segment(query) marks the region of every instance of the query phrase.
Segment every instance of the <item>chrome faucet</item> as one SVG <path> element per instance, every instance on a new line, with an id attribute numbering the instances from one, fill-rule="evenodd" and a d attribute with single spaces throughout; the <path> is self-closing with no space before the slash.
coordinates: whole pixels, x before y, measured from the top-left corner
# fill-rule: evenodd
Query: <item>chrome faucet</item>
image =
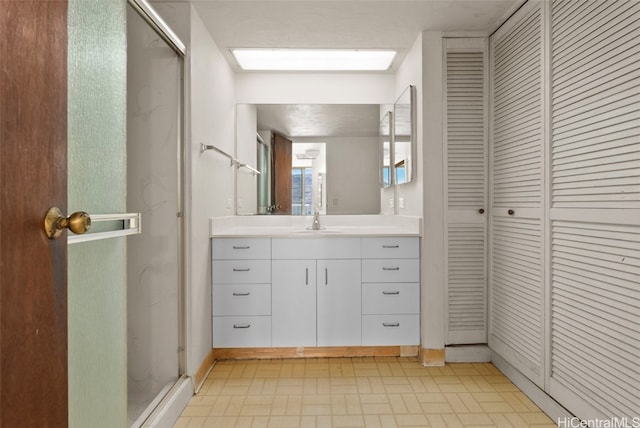
<path id="1" fill-rule="evenodd" d="M 319 217 L 320 214 L 319 211 L 315 211 L 314 214 L 314 216 L 311 228 L 313 230 L 319 230 L 321 229 Z"/>

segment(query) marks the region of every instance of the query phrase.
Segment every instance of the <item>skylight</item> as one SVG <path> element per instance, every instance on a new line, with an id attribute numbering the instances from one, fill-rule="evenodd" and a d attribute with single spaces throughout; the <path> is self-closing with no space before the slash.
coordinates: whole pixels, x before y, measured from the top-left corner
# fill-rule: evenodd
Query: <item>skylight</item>
<path id="1" fill-rule="evenodd" d="M 367 50 L 345 49 L 251 49 L 239 48 L 231 50 L 239 65 L 243 70 L 268 71 L 383 71 L 389 69 L 396 54 L 394 50 Z"/>

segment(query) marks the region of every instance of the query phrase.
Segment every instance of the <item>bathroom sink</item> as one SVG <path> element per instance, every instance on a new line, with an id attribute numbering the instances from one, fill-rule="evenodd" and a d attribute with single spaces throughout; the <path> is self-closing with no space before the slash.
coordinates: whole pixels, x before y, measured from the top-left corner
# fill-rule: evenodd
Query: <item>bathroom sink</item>
<path id="1" fill-rule="evenodd" d="M 339 234 L 344 232 L 342 230 L 322 228 L 318 230 L 314 230 L 309 228 L 305 228 L 307 229 L 295 230 L 291 233 L 300 234 Z"/>

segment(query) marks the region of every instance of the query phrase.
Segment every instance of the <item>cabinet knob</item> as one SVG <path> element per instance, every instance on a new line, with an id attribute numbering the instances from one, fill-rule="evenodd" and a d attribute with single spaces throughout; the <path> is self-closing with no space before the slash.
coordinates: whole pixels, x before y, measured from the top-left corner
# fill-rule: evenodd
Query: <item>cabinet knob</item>
<path id="1" fill-rule="evenodd" d="M 515 214 L 515 211 L 513 209 L 509 209 L 507 213 L 511 216 Z"/>
<path id="2" fill-rule="evenodd" d="M 478 210 L 479 214 L 484 214 L 485 210 L 484 208 L 481 208 Z"/>

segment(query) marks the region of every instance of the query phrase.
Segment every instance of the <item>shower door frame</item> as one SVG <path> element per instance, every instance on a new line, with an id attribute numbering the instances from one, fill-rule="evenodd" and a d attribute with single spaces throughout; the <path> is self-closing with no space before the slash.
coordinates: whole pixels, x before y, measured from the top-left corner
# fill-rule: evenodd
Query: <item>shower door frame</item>
<path id="1" fill-rule="evenodd" d="M 185 213 L 185 176 L 186 166 L 185 143 L 185 134 L 184 125 L 186 121 L 185 96 L 186 87 L 185 82 L 185 64 L 187 53 L 186 46 L 167 24 L 145 0 L 127 0 L 128 3 L 138 14 L 169 46 L 177 54 L 180 64 L 179 71 L 182 84 L 180 88 L 180 107 L 178 137 L 177 168 L 178 183 L 177 187 L 178 193 L 177 197 L 179 208 L 177 213 L 178 221 L 178 285 L 178 356 L 177 379 L 173 386 L 167 390 L 162 390 L 158 396 L 150 403 L 148 409 L 140 415 L 145 420 L 142 425 L 155 417 L 157 413 L 167 414 L 162 408 L 165 403 L 170 400 L 172 394 L 178 394 L 187 378 L 186 373 L 186 273 L 186 236 Z"/>

